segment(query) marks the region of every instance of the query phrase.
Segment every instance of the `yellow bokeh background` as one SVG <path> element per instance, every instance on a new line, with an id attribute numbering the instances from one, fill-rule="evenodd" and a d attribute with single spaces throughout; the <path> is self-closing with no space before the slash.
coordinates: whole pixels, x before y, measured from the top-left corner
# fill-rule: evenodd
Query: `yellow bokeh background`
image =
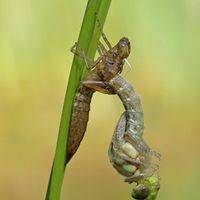
<path id="1" fill-rule="evenodd" d="M 47 187 L 54 155 L 62 108 L 73 56 L 69 49 L 77 41 L 87 1 L 19 0 L 1 0 L 0 5 L 0 109 L 0 200 L 27 200 L 44 199 Z M 200 158 L 199 132 L 200 118 L 200 36 L 200 2 L 196 0 L 170 0 L 166 1 L 154 0 L 113 0 L 104 27 L 104 31 L 111 44 L 115 45 L 121 37 L 127 36 L 131 43 L 131 53 L 128 60 L 132 68 L 128 75 L 131 83 L 141 99 L 144 112 L 145 125 L 144 138 L 152 149 L 162 154 L 165 159 L 159 162 L 155 157 L 152 161 L 160 165 L 160 169 L 157 173 L 161 176 L 161 188 L 157 200 L 173 200 L 198 199 L 198 192 L 200 181 Z M 126 184 L 110 164 L 107 153 L 108 148 L 116 124 L 124 108 L 118 97 L 95 93 L 92 99 L 90 115 L 86 133 L 80 148 L 67 167 L 61 195 L 61 199 L 75 200 L 82 199 L 111 200 L 132 199 L 130 195 L 134 184 Z M 122 74 L 127 80 L 127 72 L 130 68 L 126 64 Z"/>

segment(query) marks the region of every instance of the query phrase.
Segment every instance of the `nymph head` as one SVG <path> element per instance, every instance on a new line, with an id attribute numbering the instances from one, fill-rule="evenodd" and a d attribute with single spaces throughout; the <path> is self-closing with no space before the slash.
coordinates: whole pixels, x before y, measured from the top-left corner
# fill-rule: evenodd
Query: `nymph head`
<path id="1" fill-rule="evenodd" d="M 130 40 L 129 42 L 128 38 L 124 37 L 122 38 L 121 38 L 117 45 L 118 48 L 117 49 L 119 56 L 123 59 L 127 58 L 129 56 L 130 52 L 131 45 L 130 44 Z"/>

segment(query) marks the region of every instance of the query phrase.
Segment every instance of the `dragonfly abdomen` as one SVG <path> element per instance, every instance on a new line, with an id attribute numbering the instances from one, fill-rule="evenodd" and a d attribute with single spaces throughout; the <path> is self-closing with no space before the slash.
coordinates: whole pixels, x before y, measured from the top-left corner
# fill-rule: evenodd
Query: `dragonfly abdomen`
<path id="1" fill-rule="evenodd" d="M 110 80 L 109 84 L 115 92 L 120 98 L 121 99 L 126 110 L 127 118 L 127 122 L 126 131 L 130 133 L 131 134 L 136 135 L 142 138 L 144 126 L 143 119 L 143 110 L 141 104 L 141 102 L 139 96 L 134 90 L 131 84 L 127 81 L 119 74 L 118 73 L 115 77 Z"/>
<path id="2" fill-rule="evenodd" d="M 72 114 L 70 127 L 68 140 L 67 149 L 67 163 L 70 160 L 77 150 L 83 137 L 86 130 L 87 124 L 87 123 L 89 116 L 90 104 L 92 96 L 94 92 L 94 90 L 89 89 L 84 86 L 80 83 L 78 86 L 74 99 L 73 108 Z"/>

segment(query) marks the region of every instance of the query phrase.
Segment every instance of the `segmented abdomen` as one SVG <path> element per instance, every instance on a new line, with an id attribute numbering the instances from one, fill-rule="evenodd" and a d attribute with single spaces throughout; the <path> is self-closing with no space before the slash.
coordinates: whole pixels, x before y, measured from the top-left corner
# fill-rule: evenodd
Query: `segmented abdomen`
<path id="1" fill-rule="evenodd" d="M 70 127 L 68 139 L 67 150 L 67 164 L 77 150 L 84 135 L 86 128 L 89 115 L 90 106 L 91 98 L 94 92 L 94 90 L 89 89 L 84 86 L 80 83 L 77 88 L 77 90 L 74 98 L 73 109 L 72 114 Z"/>
<path id="2" fill-rule="evenodd" d="M 114 91 L 120 98 L 121 99 L 126 110 L 127 116 L 128 114 L 127 120 L 126 131 L 130 134 L 136 135 L 142 138 L 144 126 L 143 119 L 143 110 L 141 104 L 140 98 L 139 97 L 134 90 L 131 84 L 127 81 L 119 74 L 118 73 L 115 77 L 110 80 L 108 84 L 111 86 Z"/>

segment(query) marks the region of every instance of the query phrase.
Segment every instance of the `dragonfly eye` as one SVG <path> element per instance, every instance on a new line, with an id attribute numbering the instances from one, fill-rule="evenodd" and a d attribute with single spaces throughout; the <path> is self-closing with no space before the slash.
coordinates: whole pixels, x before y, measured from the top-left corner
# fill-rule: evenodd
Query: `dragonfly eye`
<path id="1" fill-rule="evenodd" d="M 137 187 L 133 188 L 132 195 L 132 197 L 136 199 L 144 199 L 148 197 L 150 192 L 149 189 L 149 187 L 145 185 L 140 185 L 139 187 L 139 184 L 137 188 L 135 188 Z"/>

